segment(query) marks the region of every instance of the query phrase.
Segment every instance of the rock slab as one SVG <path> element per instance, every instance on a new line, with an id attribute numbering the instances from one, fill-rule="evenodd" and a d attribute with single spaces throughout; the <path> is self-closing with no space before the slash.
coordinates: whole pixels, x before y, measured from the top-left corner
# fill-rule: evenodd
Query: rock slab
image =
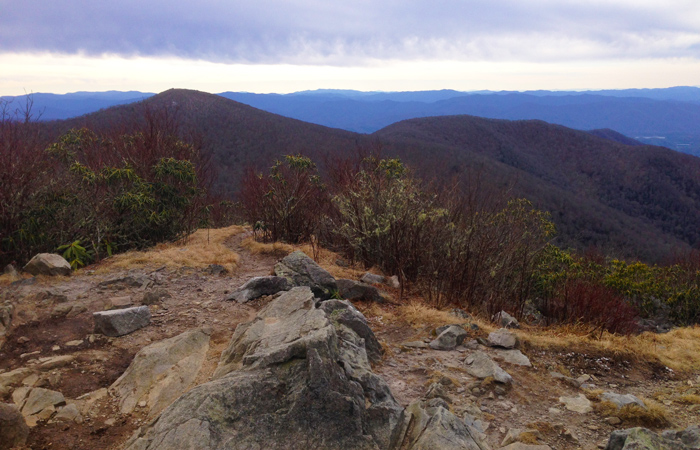
<path id="1" fill-rule="evenodd" d="M 112 337 L 116 337 L 128 334 L 146 326 L 150 323 L 151 315 L 148 306 L 142 306 L 108 311 L 95 312 L 93 315 L 95 322 L 95 333 L 99 333 Z"/>
<path id="2" fill-rule="evenodd" d="M 286 278 L 275 276 L 266 276 L 264 277 L 254 277 L 249 280 L 232 293 L 224 298 L 228 301 L 235 301 L 239 303 L 244 303 L 255 299 L 265 295 L 272 295 L 282 291 L 288 291 L 292 286 Z"/>
<path id="3" fill-rule="evenodd" d="M 509 384 L 512 383 L 512 377 L 499 366 L 485 353 L 481 351 L 476 351 L 465 360 L 466 368 L 468 373 L 476 378 L 483 379 L 489 377 L 493 377 L 495 381 L 505 384 Z"/>
<path id="4" fill-rule="evenodd" d="M 140 350 L 126 371 L 111 385 L 110 390 L 119 400 L 120 413 L 127 414 L 132 412 L 140 402 L 144 401 L 148 407 L 149 415 L 157 414 L 179 397 L 184 392 L 190 388 L 201 368 L 209 348 L 210 330 L 204 329 L 195 329 L 183 333 L 175 337 L 154 343 Z"/>
<path id="5" fill-rule="evenodd" d="M 57 254 L 47 253 L 41 253 L 36 255 L 22 268 L 27 272 L 35 276 L 37 275 L 58 276 L 68 276 L 71 272 L 71 266 L 63 257 Z"/>

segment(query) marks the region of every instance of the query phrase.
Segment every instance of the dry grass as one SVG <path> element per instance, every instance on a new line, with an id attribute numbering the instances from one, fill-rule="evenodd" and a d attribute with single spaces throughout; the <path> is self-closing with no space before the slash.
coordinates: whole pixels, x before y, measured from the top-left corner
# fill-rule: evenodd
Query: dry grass
<path id="1" fill-rule="evenodd" d="M 691 394 L 687 394 L 682 396 L 678 398 L 678 402 L 688 404 L 700 404 L 700 395 Z"/>
<path id="2" fill-rule="evenodd" d="M 2 274 L 4 275 L 0 275 L 0 286 L 7 286 L 11 284 L 11 283 L 20 279 L 22 279 L 18 277 L 10 274 Z"/>
<path id="3" fill-rule="evenodd" d="M 523 431 L 518 437 L 518 441 L 525 444 L 536 445 L 538 444 L 540 440 L 539 439 L 536 433 L 537 432 L 527 431 Z"/>
<path id="4" fill-rule="evenodd" d="M 294 251 L 294 247 L 288 244 L 279 242 L 269 243 L 263 243 L 256 241 L 254 238 L 250 237 L 242 241 L 241 246 L 247 249 L 253 254 L 269 255 L 272 256 L 282 257 L 286 256 Z"/>
<path id="5" fill-rule="evenodd" d="M 231 237 L 243 232 L 245 228 L 238 226 L 232 226 L 227 228 L 213 229 L 201 229 L 192 234 L 185 240 L 174 243 L 163 243 L 145 251 L 132 251 L 117 255 L 106 260 L 104 265 L 98 269 L 98 272 L 107 271 L 113 268 L 129 268 L 150 266 L 185 267 L 192 267 L 199 268 L 206 267 L 211 264 L 218 264 L 224 266 L 227 270 L 234 271 L 240 257 L 224 243 Z"/>
<path id="6" fill-rule="evenodd" d="M 600 396 L 604 393 L 604 389 L 584 389 L 583 392 L 587 399 L 591 401 L 598 401 L 600 400 Z"/>
<path id="7" fill-rule="evenodd" d="M 431 307 L 427 305 L 419 299 L 413 299 L 407 303 L 398 307 L 398 316 L 415 329 L 435 328 L 439 326 L 464 322 L 464 319 L 455 316 L 448 312 Z M 469 321 L 476 324 L 484 331 L 489 332 L 496 329 L 491 323 L 472 317 Z"/>
<path id="8" fill-rule="evenodd" d="M 665 427 L 671 424 L 669 419 L 668 412 L 664 406 L 651 400 L 642 398 L 646 408 L 640 406 L 635 404 L 628 404 L 619 409 L 615 403 L 607 401 L 598 402 L 593 405 L 595 410 L 603 417 L 615 416 L 626 422 L 626 425 L 634 425 L 658 427 Z"/>
<path id="9" fill-rule="evenodd" d="M 575 349 L 581 352 L 598 352 L 616 356 L 620 356 L 633 360 L 640 361 L 659 362 L 675 371 L 684 372 L 690 372 L 700 369 L 700 326 L 677 328 L 665 334 L 658 334 L 646 332 L 636 336 L 624 336 L 605 333 L 601 337 L 591 335 L 590 330 L 580 327 L 556 327 L 545 329 L 529 328 L 515 331 L 521 340 L 537 347 L 548 349 Z"/>

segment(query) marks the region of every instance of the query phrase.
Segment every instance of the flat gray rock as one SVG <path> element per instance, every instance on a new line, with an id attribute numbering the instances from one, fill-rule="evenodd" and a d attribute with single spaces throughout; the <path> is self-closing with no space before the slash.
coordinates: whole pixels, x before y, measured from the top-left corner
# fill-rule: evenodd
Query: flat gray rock
<path id="1" fill-rule="evenodd" d="M 49 253 L 41 253 L 36 255 L 24 266 L 23 270 L 33 275 L 37 275 L 58 276 L 56 275 L 67 276 L 71 274 L 71 266 L 63 257 L 57 254 Z"/>
<path id="2" fill-rule="evenodd" d="M 531 362 L 527 356 L 523 354 L 520 350 L 515 349 L 507 350 L 495 349 L 495 356 L 510 364 L 518 365 L 528 367 L 532 367 Z"/>
<path id="3" fill-rule="evenodd" d="M 360 279 L 362 282 L 370 284 L 384 284 L 386 279 L 384 276 L 375 274 L 368 272 L 366 272 Z"/>
<path id="4" fill-rule="evenodd" d="M 128 334 L 146 326 L 150 323 L 151 315 L 148 306 L 141 306 L 131 308 L 97 312 L 93 313 L 95 324 L 95 333 L 99 333 L 112 337 L 116 337 Z"/>
<path id="5" fill-rule="evenodd" d="M 697 428 L 697 425 L 680 432 L 665 432 L 660 435 L 648 429 L 639 427 L 622 430 L 617 430 L 612 432 L 605 450 L 683 450 L 696 449 L 700 448 L 700 442 L 687 437 L 692 433 L 692 428 Z"/>
<path id="6" fill-rule="evenodd" d="M 239 303 L 244 303 L 255 299 L 265 295 L 272 295 L 282 291 L 288 291 L 292 286 L 290 282 L 285 278 L 276 276 L 266 276 L 264 277 L 254 277 L 249 280 L 232 293 L 225 297 L 225 300 L 229 301 L 233 300 Z"/>
<path id="7" fill-rule="evenodd" d="M 481 351 L 477 351 L 466 358 L 465 363 L 467 371 L 469 374 L 477 378 L 482 379 L 489 377 L 493 377 L 495 381 L 505 384 L 509 384 L 512 383 L 512 377 L 497 364 L 485 353 Z"/>
<path id="8" fill-rule="evenodd" d="M 292 286 L 305 286 L 310 287 L 315 296 L 321 299 L 327 299 L 331 298 L 338 288 L 334 277 L 304 253 L 301 251 L 295 251 L 276 264 L 274 270 L 276 275 L 287 279 Z"/>
<path id="9" fill-rule="evenodd" d="M 582 414 L 585 414 L 593 410 L 591 401 L 586 398 L 584 394 L 580 394 L 576 397 L 560 397 L 559 402 L 565 405 L 566 409 L 575 412 Z"/>
<path id="10" fill-rule="evenodd" d="M 127 414 L 132 413 L 140 402 L 145 401 L 149 412 L 151 416 L 161 411 L 179 397 L 182 393 L 191 387 L 205 359 L 209 347 L 210 331 L 205 329 L 194 329 L 183 333 L 172 338 L 157 342 L 145 347 L 139 351 L 126 371 L 111 385 L 110 390 L 119 400 L 120 413 Z"/>
<path id="11" fill-rule="evenodd" d="M 499 330 L 489 333 L 488 338 L 488 342 L 490 346 L 503 348 L 510 349 L 514 348 L 518 343 L 517 337 L 512 333 L 504 328 L 499 329 Z"/>

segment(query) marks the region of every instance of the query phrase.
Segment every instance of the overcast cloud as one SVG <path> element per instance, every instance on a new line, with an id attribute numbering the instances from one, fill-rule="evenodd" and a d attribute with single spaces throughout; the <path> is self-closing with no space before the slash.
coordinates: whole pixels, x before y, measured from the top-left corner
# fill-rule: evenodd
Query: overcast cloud
<path id="1" fill-rule="evenodd" d="M 82 54 L 90 56 L 115 55 L 130 57 L 173 57 L 229 63 L 364 65 L 379 60 L 527 61 L 541 62 L 596 59 L 683 58 L 700 59 L 700 3 L 696 0 L 586 0 L 501 0 L 481 1 L 459 0 L 287 0 L 205 0 L 201 1 L 163 0 L 0 0 L 0 52 Z"/>

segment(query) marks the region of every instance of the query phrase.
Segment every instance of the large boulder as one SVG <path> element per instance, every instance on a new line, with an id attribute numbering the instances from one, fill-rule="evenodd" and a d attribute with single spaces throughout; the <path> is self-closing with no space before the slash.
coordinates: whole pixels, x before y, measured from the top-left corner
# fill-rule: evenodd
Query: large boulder
<path id="1" fill-rule="evenodd" d="M 700 448 L 700 442 L 696 439 L 694 443 L 692 438 L 688 439 L 693 431 L 691 426 L 683 432 L 665 432 L 662 436 L 645 428 L 634 428 L 623 430 L 617 430 L 612 432 L 605 450 L 683 450 L 696 449 Z"/>
<path id="2" fill-rule="evenodd" d="M 166 408 L 159 418 L 138 432 L 126 445 L 127 450 L 184 449 L 346 449 L 387 449 L 401 410 L 383 380 L 371 372 L 364 345 L 367 340 L 339 321 L 333 322 L 324 310 L 316 307 L 316 301 L 310 287 L 297 287 L 283 294 L 261 310 L 253 321 L 238 326 L 227 349 L 223 352 L 213 380 L 192 389 Z"/>
<path id="3" fill-rule="evenodd" d="M 120 413 L 126 414 L 131 413 L 139 403 L 145 402 L 149 415 L 153 416 L 161 411 L 191 387 L 205 359 L 209 347 L 210 329 L 195 329 L 183 333 L 172 338 L 157 342 L 145 347 L 138 352 L 127 370 L 111 385 L 110 390 L 119 400 Z"/>
<path id="4" fill-rule="evenodd" d="M 33 257 L 24 267 L 24 271 L 36 276 L 37 275 L 42 275 L 55 276 L 59 275 L 66 276 L 70 275 L 71 271 L 71 266 L 63 257 L 57 254 L 47 253 L 40 253 Z"/>
<path id="5" fill-rule="evenodd" d="M 517 336 L 504 328 L 499 329 L 499 330 L 489 333 L 488 338 L 488 344 L 494 347 L 498 347 L 507 349 L 511 349 L 517 346 L 518 342 Z"/>
<path id="6" fill-rule="evenodd" d="M 29 428 L 26 424 L 24 418 L 17 407 L 10 404 L 0 403 L 0 450 L 8 450 L 17 447 L 23 446 L 26 442 L 29 432 Z"/>
<path id="7" fill-rule="evenodd" d="M 369 326 L 364 315 L 349 302 L 338 300 L 329 300 L 321 303 L 320 307 L 327 315 L 333 324 L 347 326 L 364 340 L 364 345 L 368 357 L 370 361 L 375 363 L 381 360 L 383 353 L 381 345 L 373 332 Z"/>
<path id="8" fill-rule="evenodd" d="M 239 303 L 244 303 L 255 299 L 265 295 L 272 295 L 282 291 L 288 291 L 292 286 L 286 278 L 275 276 L 267 276 L 263 277 L 253 277 L 233 292 L 226 296 L 225 300 L 229 301 L 233 300 Z"/>
<path id="9" fill-rule="evenodd" d="M 338 288 L 334 277 L 304 253 L 301 251 L 295 251 L 276 264 L 274 269 L 275 275 L 285 278 L 294 286 L 305 286 L 310 287 L 316 297 L 322 299 L 329 299 L 337 292 Z"/>
<path id="10" fill-rule="evenodd" d="M 96 312 L 93 315 L 95 322 L 95 333 L 100 333 L 112 337 L 116 337 L 128 334 L 146 326 L 150 323 L 151 315 L 148 306 L 136 307 L 106 311 Z"/>

